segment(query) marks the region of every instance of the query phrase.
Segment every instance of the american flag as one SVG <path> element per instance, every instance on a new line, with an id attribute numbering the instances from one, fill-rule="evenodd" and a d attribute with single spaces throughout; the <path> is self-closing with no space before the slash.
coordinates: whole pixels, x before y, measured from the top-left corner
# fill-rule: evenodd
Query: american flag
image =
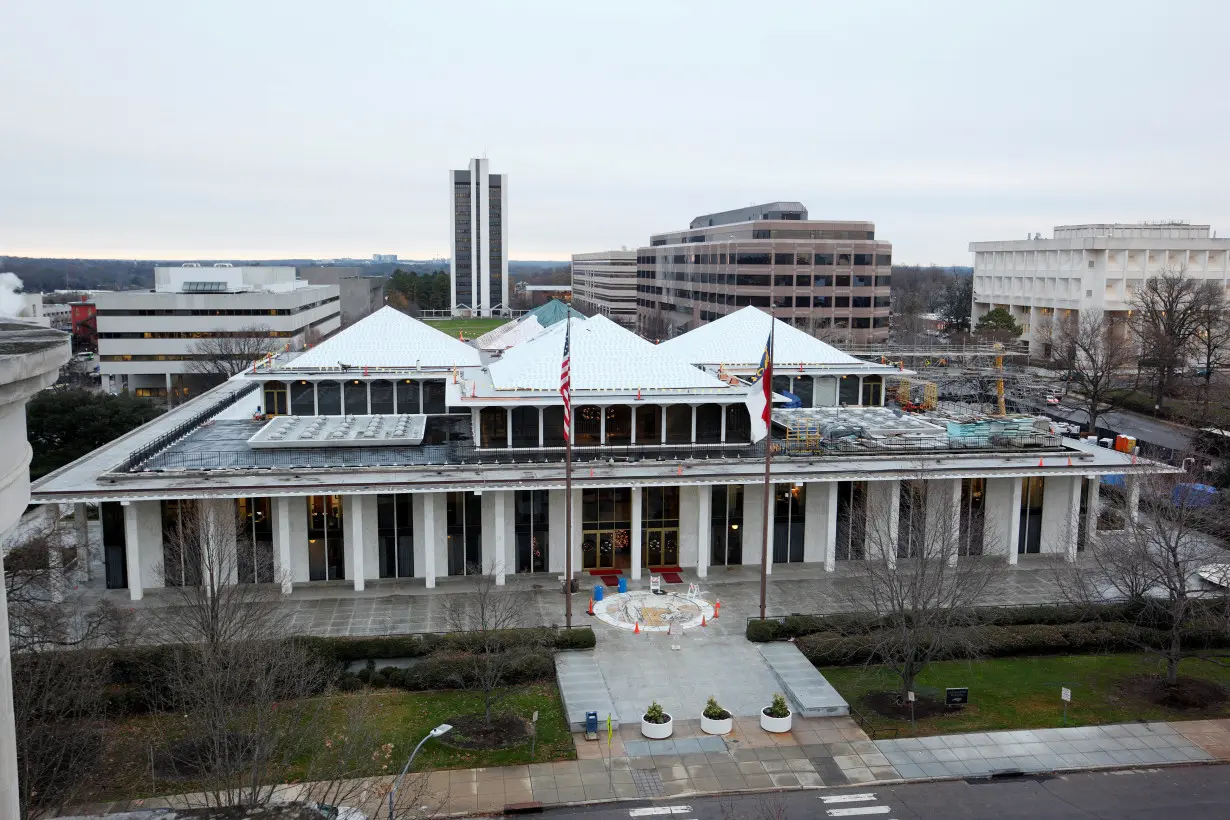
<path id="1" fill-rule="evenodd" d="M 559 391 L 563 402 L 563 433 L 566 440 L 570 441 L 571 421 L 571 390 L 570 367 L 570 319 L 567 319 L 566 329 L 561 368 L 561 379 Z"/>

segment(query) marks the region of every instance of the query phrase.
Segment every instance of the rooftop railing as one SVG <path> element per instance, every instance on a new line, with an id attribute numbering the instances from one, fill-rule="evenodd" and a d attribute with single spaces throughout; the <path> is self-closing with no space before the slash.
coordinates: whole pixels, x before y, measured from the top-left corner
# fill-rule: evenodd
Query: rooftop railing
<path id="1" fill-rule="evenodd" d="M 468 440 L 412 447 L 328 448 L 289 448 L 273 450 L 254 450 L 238 444 L 232 449 L 178 451 L 171 445 L 176 436 L 167 434 L 164 452 L 151 451 L 157 444 L 152 443 L 127 461 L 120 471 L 139 472 L 239 470 L 323 470 L 345 468 L 378 468 L 563 464 L 565 456 L 564 448 L 518 449 L 480 449 Z M 903 457 L 941 454 L 1016 451 L 1063 451 L 1059 437 L 1041 434 L 1024 436 L 893 438 L 806 442 L 773 441 L 775 459 L 815 460 L 828 458 Z M 679 445 L 574 447 L 573 464 L 705 461 L 721 460 L 738 461 L 763 460 L 765 443 L 753 444 L 685 444 Z"/>
<path id="2" fill-rule="evenodd" d="M 181 422 L 167 432 L 135 450 L 116 468 L 116 472 L 129 472 L 139 470 L 142 462 L 169 448 L 175 443 L 230 406 L 258 389 L 260 384 L 252 383 L 230 393 L 201 411 Z"/>

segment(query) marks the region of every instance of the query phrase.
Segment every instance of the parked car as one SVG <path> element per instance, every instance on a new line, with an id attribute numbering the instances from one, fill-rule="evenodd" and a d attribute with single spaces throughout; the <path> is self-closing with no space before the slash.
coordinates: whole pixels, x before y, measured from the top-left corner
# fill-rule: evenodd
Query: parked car
<path id="1" fill-rule="evenodd" d="M 1060 404 L 1060 398 L 1055 395 L 1051 394 L 1047 395 L 1045 400 L 1047 405 L 1052 405 L 1052 406 Z"/>

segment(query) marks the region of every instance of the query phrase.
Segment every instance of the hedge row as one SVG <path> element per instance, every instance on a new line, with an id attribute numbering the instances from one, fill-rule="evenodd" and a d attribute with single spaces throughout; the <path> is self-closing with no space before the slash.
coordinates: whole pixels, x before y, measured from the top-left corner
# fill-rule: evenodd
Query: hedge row
<path id="1" fill-rule="evenodd" d="M 1155 627 L 1165 627 L 1166 613 L 1162 607 L 1151 613 L 1146 609 L 1147 603 L 1115 603 L 1111 604 L 1063 604 L 1010 607 L 981 607 L 970 611 L 969 622 L 987 625 L 1011 626 L 1133 622 Z M 746 638 L 753 642 L 768 642 L 801 638 L 819 633 L 854 635 L 870 632 L 888 626 L 888 619 L 871 614 L 833 614 L 829 615 L 789 615 L 781 621 L 748 621 Z"/>
<path id="2" fill-rule="evenodd" d="M 421 691 L 470 687 L 476 685 L 474 665 L 462 653 L 442 653 L 411 664 L 407 669 L 389 666 L 377 669 L 370 665 L 357 673 L 344 673 L 338 682 L 342 691 L 354 691 L 364 684 L 376 687 L 392 687 L 415 691 Z M 516 685 L 552 679 L 554 673 L 553 654 L 548 650 L 529 650 L 520 653 L 505 667 L 502 678 L 505 685 Z"/>
<path id="3" fill-rule="evenodd" d="M 468 685 L 469 681 L 462 672 L 462 659 L 484 639 L 480 633 L 452 633 L 361 638 L 298 637 L 287 639 L 290 643 L 307 649 L 327 664 L 341 670 L 355 661 L 377 661 L 398 658 L 420 659 L 412 674 L 404 675 L 396 685 L 419 690 Z M 149 712 L 161 699 L 159 687 L 176 647 L 157 645 L 93 650 L 96 660 L 107 665 L 109 685 L 107 693 L 110 711 L 129 714 Z M 520 659 L 510 668 L 511 684 L 549 677 L 553 670 L 552 652 L 558 650 L 593 648 L 596 639 L 591 628 L 587 626 L 573 629 L 534 628 L 503 631 L 495 636 L 499 649 L 516 651 L 528 659 Z M 73 665 L 82 661 L 79 652 L 61 653 L 66 675 L 72 675 Z"/>
<path id="4" fill-rule="evenodd" d="M 981 625 L 950 631 L 944 637 L 938 659 L 965 656 L 971 647 L 980 658 L 1139 651 L 1142 647 L 1164 648 L 1168 641 L 1168 632 L 1114 621 L 1065 624 Z M 861 635 L 849 635 L 831 632 L 812 633 L 797 640 L 796 645 L 812 664 L 818 666 L 843 666 L 879 662 L 882 643 L 888 636 L 884 633 L 871 632 Z M 1230 647 L 1230 634 L 1212 630 L 1188 630 L 1183 635 L 1184 646 L 1191 649 L 1220 649 Z"/>

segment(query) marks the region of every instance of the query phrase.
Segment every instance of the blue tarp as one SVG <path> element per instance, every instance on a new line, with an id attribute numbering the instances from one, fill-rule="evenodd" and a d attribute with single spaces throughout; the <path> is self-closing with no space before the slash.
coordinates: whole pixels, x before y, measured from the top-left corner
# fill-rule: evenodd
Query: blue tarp
<path id="1" fill-rule="evenodd" d="M 1172 502 L 1176 507 L 1181 506 L 1189 508 L 1198 508 L 1210 506 L 1216 501 L 1218 493 L 1217 489 L 1209 485 L 1194 483 L 1183 483 L 1175 486 L 1172 492 Z"/>

